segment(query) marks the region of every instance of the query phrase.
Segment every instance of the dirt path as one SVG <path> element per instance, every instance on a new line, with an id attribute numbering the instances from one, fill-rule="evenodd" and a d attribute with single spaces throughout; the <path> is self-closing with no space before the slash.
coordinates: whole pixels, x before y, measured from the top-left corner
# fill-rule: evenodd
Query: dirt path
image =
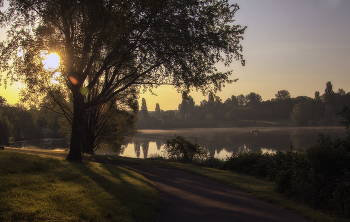
<path id="1" fill-rule="evenodd" d="M 203 222 L 207 221 L 212 222 L 216 221 L 221 222 L 241 222 L 245 221 L 250 222 L 274 222 L 281 221 L 285 222 L 294 221 L 302 222 L 307 220 L 278 206 L 267 203 L 251 195 L 234 188 L 224 185 L 215 181 L 198 175 L 183 171 L 178 170 L 153 167 L 145 165 L 128 163 L 117 161 L 90 157 L 83 160 L 115 165 L 121 166 L 140 173 L 150 180 L 159 191 L 161 196 L 162 211 L 159 216 L 158 222 L 194 222 L 198 221 Z M 30 151 L 15 149 L 5 149 L 26 152 Z M 52 155 L 47 153 L 31 152 L 32 153 Z M 55 156 L 65 156 L 60 153 Z"/>

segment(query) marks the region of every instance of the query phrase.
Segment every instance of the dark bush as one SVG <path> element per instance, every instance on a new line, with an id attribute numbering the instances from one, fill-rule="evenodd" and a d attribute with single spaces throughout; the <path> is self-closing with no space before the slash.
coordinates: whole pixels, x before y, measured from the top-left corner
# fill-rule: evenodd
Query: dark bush
<path id="1" fill-rule="evenodd" d="M 171 139 L 168 139 L 164 146 L 166 153 L 167 151 L 168 158 L 174 159 L 178 159 L 187 162 L 191 162 L 195 159 L 206 158 L 207 156 L 207 152 L 203 148 L 198 145 L 197 140 L 193 137 L 194 142 L 192 142 L 187 138 L 175 135 L 175 138 Z"/>
<path id="2" fill-rule="evenodd" d="M 251 153 L 253 152 L 236 154 L 226 160 L 221 168 L 236 171 L 268 179 L 274 181 L 277 190 L 289 196 L 300 200 L 317 208 L 334 212 L 345 217 L 350 216 L 350 168 L 349 139 L 333 141 L 328 137 L 321 134 L 316 144 L 304 151 L 303 150 L 295 151 L 291 150 L 287 152 L 278 152 L 275 154 Z"/>
<path id="3" fill-rule="evenodd" d="M 224 164 L 223 163 L 222 169 L 237 171 L 241 172 L 260 177 L 264 177 L 265 179 L 268 175 L 271 167 L 272 156 L 268 154 L 264 154 L 261 152 L 249 152 L 247 153 L 241 153 L 235 154 L 228 158 L 227 159 Z"/>

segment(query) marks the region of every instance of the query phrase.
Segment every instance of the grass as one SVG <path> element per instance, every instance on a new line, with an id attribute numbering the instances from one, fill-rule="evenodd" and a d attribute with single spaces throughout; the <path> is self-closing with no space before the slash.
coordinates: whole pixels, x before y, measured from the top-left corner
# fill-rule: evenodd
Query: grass
<path id="1" fill-rule="evenodd" d="M 254 177 L 229 171 L 212 168 L 198 166 L 191 164 L 186 164 L 178 162 L 166 160 L 160 158 L 146 159 L 138 159 L 113 156 L 104 156 L 103 158 L 113 159 L 150 165 L 166 168 L 173 168 L 195 173 L 220 182 L 247 192 L 270 203 L 274 203 L 294 212 L 310 220 L 314 221 L 327 222 L 350 221 L 347 219 L 339 218 L 335 215 L 330 215 L 286 197 L 283 194 L 279 193 L 275 190 L 274 183 Z"/>
<path id="2" fill-rule="evenodd" d="M 342 221 L 350 221 L 345 219 L 339 218 L 335 216 L 327 214 L 288 198 L 276 191 L 273 183 L 265 180 L 259 179 L 255 177 L 223 170 L 219 170 L 214 168 L 210 168 L 201 166 L 196 166 L 192 164 L 186 164 L 174 161 L 166 160 L 159 158 L 139 159 L 114 156 L 106 156 L 92 155 L 100 158 L 104 158 L 150 165 L 158 167 L 178 169 L 198 174 L 206 177 L 212 179 L 247 192 L 268 202 L 276 204 L 295 212 L 313 221 L 329 222 Z M 61 160 L 61 163 L 69 164 Z"/>
<path id="3" fill-rule="evenodd" d="M 139 174 L 126 169 L 114 166 L 88 162 L 74 163 L 66 161 L 62 158 L 44 157 L 36 155 L 5 151 L 0 151 L 0 221 L 156 221 L 158 212 L 160 208 L 160 200 L 159 193 L 148 180 Z"/>

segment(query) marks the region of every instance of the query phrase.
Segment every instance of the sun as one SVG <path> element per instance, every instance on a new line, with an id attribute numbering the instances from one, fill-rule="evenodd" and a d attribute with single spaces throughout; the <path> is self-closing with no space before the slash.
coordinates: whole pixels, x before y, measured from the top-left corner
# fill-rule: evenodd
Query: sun
<path id="1" fill-rule="evenodd" d="M 60 60 L 59 56 L 55 53 L 52 53 L 50 54 L 43 60 L 44 68 L 48 70 L 54 70 L 58 68 L 60 64 Z"/>

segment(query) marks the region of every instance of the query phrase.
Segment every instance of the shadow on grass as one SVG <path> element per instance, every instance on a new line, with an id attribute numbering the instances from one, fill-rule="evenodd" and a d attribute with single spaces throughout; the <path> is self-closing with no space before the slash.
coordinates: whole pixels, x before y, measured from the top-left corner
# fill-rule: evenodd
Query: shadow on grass
<path id="1" fill-rule="evenodd" d="M 104 192 L 97 192 L 94 197 L 87 197 L 96 203 L 101 210 L 106 211 L 105 216 L 108 217 L 114 212 L 108 212 L 114 209 L 119 209 L 121 214 L 127 214 L 132 215 L 132 218 L 136 221 L 156 221 L 157 216 L 160 206 L 160 200 L 158 192 L 148 180 L 139 174 L 121 167 L 105 165 L 98 163 L 93 163 L 82 162 L 80 163 L 71 163 L 72 166 L 84 176 L 96 183 Z M 87 186 L 86 189 L 90 189 Z"/>

